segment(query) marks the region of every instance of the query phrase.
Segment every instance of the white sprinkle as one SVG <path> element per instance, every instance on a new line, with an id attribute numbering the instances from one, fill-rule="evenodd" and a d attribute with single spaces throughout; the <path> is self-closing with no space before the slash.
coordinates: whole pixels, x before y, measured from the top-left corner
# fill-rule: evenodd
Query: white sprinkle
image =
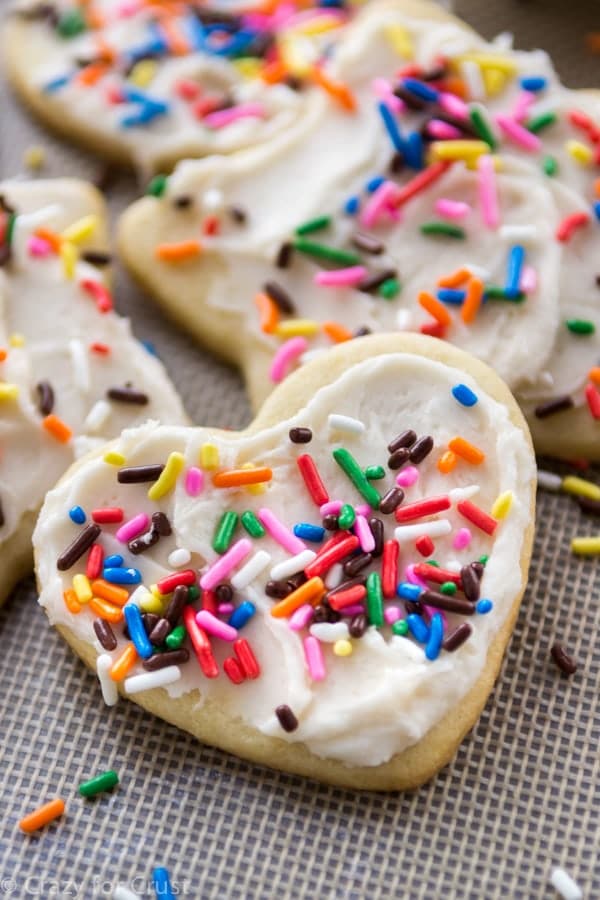
<path id="1" fill-rule="evenodd" d="M 181 671 L 180 667 L 172 665 L 152 672 L 148 672 L 130 677 L 125 679 L 124 684 L 125 689 L 129 694 L 133 694 L 174 683 L 181 678 Z"/>
<path id="2" fill-rule="evenodd" d="M 274 580 L 278 580 L 287 578 L 303 570 L 311 562 L 315 559 L 317 554 L 313 551 L 307 549 L 294 556 L 282 561 L 274 566 L 270 572 L 270 577 Z"/>
<path id="3" fill-rule="evenodd" d="M 539 229 L 534 225 L 502 225 L 499 230 L 499 235 L 501 239 L 513 242 L 520 242 L 524 243 L 535 242 L 539 239 Z"/>
<path id="4" fill-rule="evenodd" d="M 300 365 L 304 365 L 319 357 L 323 356 L 323 354 L 327 352 L 327 348 L 314 348 L 316 349 L 309 350 L 304 353 L 299 357 L 299 361 Z"/>
<path id="5" fill-rule="evenodd" d="M 96 669 L 104 701 L 107 706 L 112 707 L 117 703 L 119 695 L 115 681 L 110 677 L 109 672 L 113 663 L 111 656 L 107 654 L 100 654 L 97 659 Z"/>
<path id="6" fill-rule="evenodd" d="M 86 417 L 84 424 L 84 430 L 91 432 L 98 432 L 105 424 L 112 412 L 110 404 L 104 400 L 100 400 L 95 403 Z"/>
<path id="7" fill-rule="evenodd" d="M 89 393 L 91 386 L 91 380 L 88 354 L 82 341 L 78 339 L 71 339 L 69 342 L 69 348 L 74 374 L 74 380 L 77 387 L 84 393 Z"/>
<path id="8" fill-rule="evenodd" d="M 141 900 L 140 896 L 132 891 L 131 891 L 126 887 L 120 885 L 115 888 L 113 895 L 113 900 Z"/>
<path id="9" fill-rule="evenodd" d="M 331 589 L 338 586 L 342 581 L 344 573 L 342 564 L 336 563 L 327 573 L 324 580 L 325 586 L 329 589 Z"/>
<path id="10" fill-rule="evenodd" d="M 444 536 L 450 533 L 452 529 L 450 521 L 446 519 L 442 519 L 410 525 L 406 525 L 398 526 L 395 530 L 395 538 L 399 541 L 406 540 L 410 540 L 424 535 L 432 537 L 439 537 Z"/>
<path id="11" fill-rule="evenodd" d="M 448 495 L 452 504 L 455 504 L 463 500 L 469 499 L 479 493 L 480 489 L 479 485 L 474 484 L 461 488 L 454 488 L 449 491 Z"/>
<path id="12" fill-rule="evenodd" d="M 224 197 L 222 192 L 216 189 L 209 189 L 202 195 L 202 205 L 206 210 L 217 211 L 223 207 L 224 201 Z"/>
<path id="13" fill-rule="evenodd" d="M 460 68 L 461 74 L 467 83 L 469 98 L 471 100 L 482 100 L 486 97 L 486 92 L 481 70 L 479 64 L 471 60 L 462 61 Z"/>
<path id="14" fill-rule="evenodd" d="M 555 890 L 566 900 L 582 900 L 583 896 L 582 890 L 579 886 L 569 875 L 565 870 L 559 867 L 555 867 L 552 871 L 550 881 Z"/>
<path id="15" fill-rule="evenodd" d="M 271 554 L 263 550 L 260 550 L 250 558 L 246 564 L 231 578 L 231 585 L 236 589 L 242 589 L 247 587 L 269 564 L 271 560 Z"/>
<path id="16" fill-rule="evenodd" d="M 541 469 L 537 469 L 537 483 L 538 487 L 548 491 L 559 492 L 562 485 L 562 477 L 552 472 Z"/>
<path id="17" fill-rule="evenodd" d="M 127 601 L 127 605 L 134 605 L 140 608 L 141 602 L 147 598 L 149 598 L 151 595 L 150 591 L 143 585 L 139 585 L 133 592 L 129 597 Z"/>
<path id="18" fill-rule="evenodd" d="M 410 330 L 413 324 L 413 316 L 411 311 L 404 308 L 400 308 L 397 313 L 396 318 L 396 328 L 401 331 Z"/>
<path id="19" fill-rule="evenodd" d="M 31 232 L 40 227 L 50 223 L 63 213 L 62 207 L 56 204 L 52 204 L 29 213 L 20 213 L 15 220 L 15 233 L 26 232 Z"/>
<path id="20" fill-rule="evenodd" d="M 173 568 L 179 568 L 188 564 L 191 559 L 191 554 L 189 550 L 185 548 L 177 548 L 170 553 L 168 557 L 168 564 Z"/>
<path id="21" fill-rule="evenodd" d="M 343 640 L 349 637 L 348 626 L 344 621 L 333 623 L 316 623 L 310 626 L 310 634 L 321 642 L 328 643 L 334 643 L 338 640 Z"/>
<path id="22" fill-rule="evenodd" d="M 330 429 L 350 434 L 361 435 L 366 431 L 366 425 L 361 421 L 352 417 L 339 414 L 330 414 L 328 417 L 328 424 Z"/>
<path id="23" fill-rule="evenodd" d="M 456 572 L 460 572 L 462 565 L 458 560 L 454 559 L 450 559 L 444 564 L 444 568 L 450 571 Z"/>
<path id="24" fill-rule="evenodd" d="M 477 264 L 471 263 L 466 263 L 465 266 L 473 276 L 477 277 L 486 282 L 491 280 L 491 274 L 490 270 L 483 267 Z"/>
<path id="25" fill-rule="evenodd" d="M 497 35 L 491 42 L 496 48 L 502 52 L 509 52 L 513 49 L 514 43 L 514 36 L 512 32 L 504 31 Z"/>

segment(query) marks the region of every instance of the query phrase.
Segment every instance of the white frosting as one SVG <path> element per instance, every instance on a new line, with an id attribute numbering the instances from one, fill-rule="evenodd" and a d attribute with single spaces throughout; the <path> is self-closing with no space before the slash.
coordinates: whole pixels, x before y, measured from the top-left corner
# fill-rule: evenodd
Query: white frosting
<path id="1" fill-rule="evenodd" d="M 102 285 L 106 270 L 79 262 L 73 279 L 66 279 L 61 261 L 53 253 L 44 258 L 34 258 L 28 252 L 29 237 L 40 224 L 59 233 L 90 212 L 88 193 L 77 182 L 4 183 L 0 184 L 0 193 L 18 209 L 11 261 L 0 270 L 0 347 L 7 350 L 7 357 L 0 365 L 1 381 L 18 387 L 17 400 L 2 400 L 2 459 L 0 467 L 0 499 L 6 523 L 0 529 L 0 543 L 5 541 L 18 530 L 23 514 L 37 511 L 47 490 L 53 485 L 78 455 L 114 436 L 124 428 L 152 419 L 181 424 L 187 420 L 180 401 L 160 362 L 132 337 L 129 322 L 113 313 L 99 314 L 93 299 L 78 285 L 82 278 L 90 278 Z M 43 428 L 36 386 L 41 381 L 49 381 L 56 399 L 52 412 L 67 424 L 74 436 L 63 445 Z M 106 390 L 129 383 L 150 397 L 145 407 L 106 401 Z M 109 346 L 110 355 L 100 355 L 89 348 L 94 341 Z M 102 422 L 94 412 L 103 403 L 107 403 Z M 11 347 L 11 337 L 19 335 L 24 345 Z M 104 231 L 100 221 L 97 230 Z"/>
<path id="2" fill-rule="evenodd" d="M 211 545 L 216 525 L 224 510 L 271 509 L 289 529 L 297 522 L 320 522 L 319 513 L 307 494 L 294 460 L 300 453 L 311 452 L 332 498 L 359 505 L 361 498 L 332 458 L 331 451 L 340 444 L 327 428 L 330 413 L 345 415 L 363 422 L 367 429 L 342 441 L 362 466 L 387 463 L 386 443 L 400 430 L 411 427 L 419 434 L 434 433 L 435 449 L 419 467 L 420 479 L 406 491 L 406 502 L 478 484 L 477 505 L 488 511 L 499 493 L 512 490 L 515 499 L 507 519 L 500 522 L 493 539 L 474 528 L 470 548 L 459 552 L 452 545 L 454 531 L 468 524 L 454 507 L 441 515 L 451 522 L 453 534 L 435 538 L 435 557 L 441 565 L 460 566 L 486 553 L 489 557 L 482 583 L 482 595 L 494 601 L 492 613 L 470 617 L 474 634 L 460 649 L 428 662 L 421 646 L 408 638 L 392 635 L 389 627 L 368 630 L 362 639 L 354 640 L 352 656 L 337 657 L 328 641 L 321 645 L 328 671 L 324 682 L 312 682 L 305 664 L 301 632 L 291 630 L 286 620 L 273 618 L 263 588 L 269 576 L 267 566 L 235 599 L 252 599 L 258 612 L 239 634 L 250 641 L 263 672 L 259 678 L 235 687 L 224 675 L 209 681 L 202 674 L 194 657 L 182 667 L 182 679 L 166 687 L 172 697 L 191 692 L 195 702 L 209 696 L 234 719 L 239 718 L 263 733 L 307 745 L 316 754 L 352 765 L 378 765 L 417 741 L 466 695 L 481 674 L 490 644 L 523 587 L 520 559 L 523 535 L 530 524 L 534 460 L 523 433 L 510 422 L 507 409 L 487 395 L 469 376 L 444 364 L 413 355 L 391 354 L 358 363 L 329 385 L 318 389 L 304 409 L 287 420 L 260 432 L 216 436 L 206 429 L 159 428 L 152 425 L 123 433 L 117 446 L 131 466 L 165 461 L 172 450 L 182 451 L 188 465 L 197 465 L 200 446 L 207 441 L 217 444 L 222 468 L 237 467 L 247 462 L 270 466 L 274 477 L 262 495 L 236 489 L 223 492 L 213 487 L 207 472 L 205 491 L 193 499 L 185 493 L 183 474 L 174 491 L 159 503 L 173 525 L 173 535 L 129 563 L 140 568 L 146 586 L 172 571 L 167 559 L 177 546 L 192 552 L 191 566 L 200 572 L 217 558 Z M 124 507 L 126 517 L 158 508 L 147 500 L 147 486 L 117 487 L 115 472 L 98 458 L 88 459 L 48 496 L 34 536 L 42 603 L 52 623 L 67 625 L 77 636 L 102 652 L 92 629 L 93 615 L 87 610 L 72 616 L 61 598 L 75 573 L 82 570 L 83 560 L 68 573 L 57 572 L 55 559 L 77 534 L 66 513 L 75 503 L 89 509 L 116 501 Z M 486 461 L 478 467 L 461 462 L 451 475 L 441 475 L 436 464 L 448 441 L 459 433 L 486 452 Z M 268 536 L 253 541 L 253 552 L 268 551 L 272 567 L 290 556 Z M 299 728 L 289 735 L 283 731 L 273 711 L 281 704 L 288 704 L 298 719 Z M 451 388 L 461 381 L 478 394 L 479 402 L 468 410 L 452 397 Z M 287 434 L 292 426 L 309 426 L 315 435 L 309 445 L 292 445 Z M 410 540 L 401 546 L 400 580 L 407 564 L 421 560 Z M 107 552 L 123 551 L 124 545 L 116 543 L 109 527 L 102 538 Z M 231 652 L 230 645 L 211 640 L 219 664 Z M 375 484 L 382 495 L 394 482 L 394 473 Z M 384 517 L 387 538 L 394 536 L 394 515 Z M 116 625 L 119 642 L 115 657 L 125 644 Z M 449 615 L 451 628 L 463 618 Z"/>

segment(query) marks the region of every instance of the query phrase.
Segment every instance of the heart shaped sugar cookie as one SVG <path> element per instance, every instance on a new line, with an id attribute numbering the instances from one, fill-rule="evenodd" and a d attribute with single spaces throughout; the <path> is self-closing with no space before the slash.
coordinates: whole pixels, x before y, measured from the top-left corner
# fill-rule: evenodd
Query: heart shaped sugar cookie
<path id="1" fill-rule="evenodd" d="M 0 550 L 4 575 L 0 592 L 0 602 L 4 601 L 18 580 L 32 569 L 31 533 L 44 496 L 77 456 L 119 434 L 123 428 L 156 419 L 181 425 L 187 421 L 182 405 L 160 362 L 133 338 L 128 321 L 115 315 L 107 279 L 108 262 L 104 204 L 98 193 L 84 182 L 66 180 L 0 183 L 0 392 L 2 447 L 0 462 Z M 82 511 L 72 510 L 73 519 L 77 521 Z"/>
<path id="2" fill-rule="evenodd" d="M 370 3 L 344 32 L 331 65 L 332 74 L 353 96 L 353 112 L 334 105 L 317 109 L 268 144 L 230 157 L 181 162 L 168 180 L 162 197 L 146 196 L 127 211 L 120 225 L 120 248 L 128 268 L 166 310 L 209 347 L 243 369 L 255 408 L 285 374 L 317 352 L 367 332 L 416 331 L 446 339 L 490 363 L 515 393 L 529 421 L 537 451 L 558 456 L 598 459 L 600 326 L 598 314 L 597 139 L 600 132 L 600 102 L 595 94 L 564 89 L 545 53 L 514 51 L 504 38 L 488 44 L 459 21 L 431 4 L 397 1 Z"/>
<path id="3" fill-rule="evenodd" d="M 253 424 L 243 432 L 148 425 L 126 431 L 109 447 L 123 462 L 115 468 L 100 450 L 77 462 L 47 496 L 33 539 L 41 606 L 78 655 L 98 673 L 105 702 L 116 703 L 117 691 L 202 740 L 252 760 L 336 784 L 373 789 L 405 789 L 422 783 L 448 762 L 483 708 L 498 672 L 527 578 L 533 530 L 536 467 L 527 427 L 508 389 L 489 368 L 453 346 L 417 335 L 381 335 L 342 345 L 295 373 L 274 392 Z M 86 522 L 76 526 L 68 516 L 73 505 L 85 510 Z"/>

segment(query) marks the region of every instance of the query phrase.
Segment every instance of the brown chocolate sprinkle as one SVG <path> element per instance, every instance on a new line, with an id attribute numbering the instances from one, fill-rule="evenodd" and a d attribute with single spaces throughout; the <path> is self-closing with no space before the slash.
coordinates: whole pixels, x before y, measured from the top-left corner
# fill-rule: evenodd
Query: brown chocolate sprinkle
<path id="1" fill-rule="evenodd" d="M 279 284 L 273 281 L 267 281 L 263 287 L 264 291 L 276 305 L 281 312 L 286 315 L 293 315 L 296 311 L 295 305 L 286 290 Z"/>
<path id="2" fill-rule="evenodd" d="M 38 408 L 41 414 L 45 416 L 49 415 L 54 407 L 55 398 L 53 389 L 49 382 L 44 380 L 40 382 L 36 385 L 36 389 L 38 396 Z"/>
<path id="3" fill-rule="evenodd" d="M 368 523 L 374 539 L 375 541 L 375 547 L 371 552 L 373 557 L 376 558 L 381 556 L 383 552 L 384 538 L 384 526 L 382 521 L 376 517 L 370 518 Z"/>
<path id="4" fill-rule="evenodd" d="M 361 613 L 352 618 L 349 625 L 349 632 L 350 636 L 357 639 L 363 636 L 367 628 L 367 620 L 365 615 Z"/>
<path id="5" fill-rule="evenodd" d="M 230 206 L 228 211 L 230 216 L 235 223 L 241 225 L 246 224 L 248 217 L 247 212 L 241 207 L 237 205 Z"/>
<path id="6" fill-rule="evenodd" d="M 10 244 L 6 243 L 2 243 L 0 246 L 0 267 L 4 266 L 10 261 L 12 252 Z"/>
<path id="7" fill-rule="evenodd" d="M 405 162 L 403 156 L 399 153 L 395 152 L 393 156 L 390 163 L 389 168 L 390 173 L 395 174 L 401 174 L 405 167 Z"/>
<path id="8" fill-rule="evenodd" d="M 343 568 L 344 574 L 351 578 L 352 578 L 365 568 L 371 563 L 373 558 L 371 553 L 361 553 L 358 555 L 352 557 L 343 564 Z M 340 588 L 336 588 L 338 591 Z"/>
<path id="9" fill-rule="evenodd" d="M 101 527 L 95 523 L 90 523 L 79 532 L 75 539 L 60 555 L 57 560 L 57 569 L 60 571 L 66 571 L 72 567 L 83 555 L 97 539 L 101 533 Z"/>
<path id="10" fill-rule="evenodd" d="M 81 256 L 82 260 L 97 267 L 104 267 L 109 265 L 112 261 L 112 256 L 108 253 L 101 251 L 88 250 L 88 251 L 83 252 Z"/>
<path id="11" fill-rule="evenodd" d="M 359 291 L 369 293 L 380 287 L 384 282 L 397 277 L 397 270 L 393 268 L 388 268 L 383 270 L 369 274 L 359 283 L 358 288 Z"/>
<path id="12" fill-rule="evenodd" d="M 160 646 L 165 640 L 172 630 L 172 624 L 165 618 L 160 618 L 151 631 L 149 635 L 149 639 L 152 644 Z"/>
<path id="13" fill-rule="evenodd" d="M 133 388 L 127 387 L 114 387 L 108 389 L 106 393 L 108 398 L 113 401 L 138 405 L 146 405 L 149 401 L 148 395 Z"/>
<path id="14" fill-rule="evenodd" d="M 138 555 L 149 549 L 157 543 L 160 538 L 160 534 L 154 526 L 150 526 L 152 527 L 146 532 L 131 540 L 128 544 L 129 551 L 134 555 Z"/>
<path id="15" fill-rule="evenodd" d="M 338 516 L 332 514 L 328 514 L 323 517 L 322 522 L 323 527 L 328 531 L 339 531 L 339 525 Z"/>
<path id="16" fill-rule="evenodd" d="M 324 599 L 328 602 L 330 597 L 333 597 L 337 593 L 359 585 L 365 586 L 366 582 L 366 576 L 357 576 L 341 583 L 327 592 Z"/>
<path id="17" fill-rule="evenodd" d="M 434 444 L 433 438 L 430 436 L 424 436 L 415 443 L 411 449 L 410 456 L 410 461 L 413 463 L 419 463 L 423 461 L 433 448 Z"/>
<path id="18" fill-rule="evenodd" d="M 183 585 L 178 585 L 175 590 L 166 610 L 165 617 L 172 627 L 175 627 L 182 614 L 183 609 L 187 602 L 189 591 L 187 586 Z"/>
<path id="19" fill-rule="evenodd" d="M 397 85 L 393 90 L 394 95 L 403 100 L 408 107 L 412 110 L 419 111 L 424 110 L 428 105 L 426 101 L 419 98 L 401 84 Z"/>
<path id="20" fill-rule="evenodd" d="M 311 429 L 306 427 L 295 427 L 289 430 L 289 438 L 292 443 L 301 444 L 309 443 L 312 439 L 313 435 Z"/>
<path id="21" fill-rule="evenodd" d="M 118 645 L 117 639 L 109 623 L 101 619 L 95 619 L 93 623 L 93 627 L 96 635 L 103 649 L 109 651 L 113 651 Z"/>
<path id="22" fill-rule="evenodd" d="M 391 454 L 401 448 L 411 447 L 417 440 L 417 435 L 414 431 L 409 429 L 404 431 L 395 437 L 388 445 L 387 449 Z"/>
<path id="23" fill-rule="evenodd" d="M 476 603 L 480 595 L 480 580 L 477 574 L 471 565 L 466 565 L 461 568 L 460 574 L 463 592 L 467 600 L 472 603 Z"/>
<path id="24" fill-rule="evenodd" d="M 372 334 L 372 330 L 367 326 L 361 326 L 355 330 L 353 334 L 354 339 Z"/>
<path id="25" fill-rule="evenodd" d="M 155 654 L 143 662 L 143 667 L 149 671 L 155 671 L 173 665 L 177 665 L 185 663 L 189 660 L 190 655 L 188 649 L 184 648 Z"/>
<path id="26" fill-rule="evenodd" d="M 215 592 L 217 599 L 220 603 L 229 603 L 233 600 L 234 592 L 230 584 L 223 583 L 216 586 Z"/>
<path id="27" fill-rule="evenodd" d="M 275 263 L 277 267 L 283 269 L 288 268 L 292 260 L 293 253 L 294 249 L 292 244 L 288 242 L 282 244 L 278 251 Z"/>
<path id="28" fill-rule="evenodd" d="M 473 570 L 477 576 L 480 581 L 483 576 L 485 570 L 485 566 L 479 561 L 473 561 L 470 565 Z"/>
<path id="29" fill-rule="evenodd" d="M 267 596 L 273 599 L 283 599 L 286 597 L 292 592 L 292 588 L 288 585 L 287 581 L 279 581 L 269 580 L 265 586 L 265 592 Z"/>
<path id="30" fill-rule="evenodd" d="M 440 593 L 431 590 L 427 590 L 422 593 L 419 598 L 420 603 L 426 606 L 430 606 L 434 608 L 464 615 L 473 615 L 475 612 L 475 604 L 466 599 L 450 595 Z"/>
<path id="31" fill-rule="evenodd" d="M 164 512 L 158 511 L 152 514 L 152 524 L 157 529 L 160 536 L 170 536 L 172 532 L 171 524 L 168 518 Z"/>
<path id="32" fill-rule="evenodd" d="M 557 397 L 535 407 L 534 412 L 535 416 L 540 419 L 546 418 L 571 408 L 574 406 L 573 399 L 568 395 L 562 395 L 564 396 Z"/>
<path id="33" fill-rule="evenodd" d="M 147 613 L 142 613 L 142 620 L 147 636 L 151 633 L 160 620 L 160 616 L 154 613 L 149 613 L 145 612 Z"/>
<path id="34" fill-rule="evenodd" d="M 374 255 L 378 255 L 382 253 L 385 248 L 383 243 L 377 238 L 363 232 L 355 232 L 352 238 L 352 243 L 359 249 L 367 253 Z"/>
<path id="35" fill-rule="evenodd" d="M 284 731 L 288 732 L 292 732 L 296 730 L 298 726 L 298 720 L 289 706 L 285 704 L 279 706 L 275 709 L 275 713 Z"/>
<path id="36" fill-rule="evenodd" d="M 173 201 L 173 205 L 176 209 L 180 210 L 184 210 L 188 209 L 192 206 L 193 200 L 192 196 L 188 195 L 180 195 L 175 197 Z"/>
<path id="37" fill-rule="evenodd" d="M 563 646 L 559 643 L 555 643 L 552 647 L 550 652 L 552 658 L 556 665 L 562 672 L 568 676 L 572 675 L 576 672 L 578 667 L 577 664 L 573 658 L 569 656 Z"/>
<path id="38" fill-rule="evenodd" d="M 472 626 L 467 622 L 463 622 L 445 638 L 442 644 L 443 649 L 449 652 L 453 652 L 465 642 L 470 636 L 472 632 Z"/>
<path id="39" fill-rule="evenodd" d="M 403 489 L 397 486 L 393 486 L 382 498 L 379 505 L 379 511 L 384 514 L 391 514 L 402 503 L 405 495 Z"/>
<path id="40" fill-rule="evenodd" d="M 411 455 L 411 451 L 406 447 L 401 447 L 393 452 L 389 458 L 387 464 L 390 469 L 396 470 L 402 467 L 409 459 Z"/>
<path id="41" fill-rule="evenodd" d="M 118 470 L 117 479 L 119 483 L 128 484 L 146 483 L 157 481 L 164 469 L 164 465 L 160 464 L 152 465 L 129 467 L 124 467 Z"/>

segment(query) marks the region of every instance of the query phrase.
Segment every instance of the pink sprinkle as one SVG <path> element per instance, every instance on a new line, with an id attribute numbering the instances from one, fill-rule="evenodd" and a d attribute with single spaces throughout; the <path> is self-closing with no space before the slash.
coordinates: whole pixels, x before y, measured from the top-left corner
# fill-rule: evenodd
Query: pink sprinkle
<path id="1" fill-rule="evenodd" d="M 538 284 L 538 277 L 536 269 L 530 265 L 526 264 L 523 268 L 519 288 L 526 294 L 532 294 L 537 290 Z"/>
<path id="2" fill-rule="evenodd" d="M 269 508 L 260 508 L 257 515 L 260 521 L 276 542 L 291 554 L 296 555 L 307 550 L 306 544 L 297 537 L 288 529 L 281 522 Z"/>
<path id="3" fill-rule="evenodd" d="M 237 629 L 220 620 L 207 610 L 200 610 L 195 617 L 197 624 L 209 634 L 226 641 L 230 642 L 236 640 L 238 635 Z"/>
<path id="4" fill-rule="evenodd" d="M 115 18 L 125 18 L 130 17 L 138 13 L 141 7 L 140 0 L 121 0 L 115 12 Z"/>
<path id="5" fill-rule="evenodd" d="M 341 510 L 343 504 L 341 501 L 333 500 L 334 501 L 329 501 L 321 506 L 319 510 L 322 517 L 328 515 L 338 515 Z"/>
<path id="6" fill-rule="evenodd" d="M 27 244 L 27 249 L 30 255 L 38 258 L 47 257 L 51 251 L 51 245 L 45 240 L 32 234 L 28 239 Z"/>
<path id="7" fill-rule="evenodd" d="M 245 118 L 264 118 L 266 114 L 263 104 L 254 102 L 243 104 L 210 113 L 201 120 L 210 128 L 219 129 L 227 126 L 238 120 Z"/>
<path id="8" fill-rule="evenodd" d="M 339 613 L 343 616 L 352 617 L 364 613 L 364 604 L 354 604 L 343 608 Z"/>
<path id="9" fill-rule="evenodd" d="M 291 364 L 308 349 L 308 342 L 305 337 L 297 336 L 288 340 L 281 345 L 276 352 L 273 358 L 270 369 L 270 379 L 275 383 L 279 383 L 284 379 L 288 369 Z"/>
<path id="10" fill-rule="evenodd" d="M 397 115 L 406 111 L 406 104 L 398 97 L 394 94 L 391 83 L 386 79 L 380 77 L 374 79 L 371 83 L 372 90 L 377 97 L 385 102 L 388 107 Z"/>
<path id="11" fill-rule="evenodd" d="M 354 526 L 356 535 L 359 539 L 361 548 L 365 553 L 371 552 L 375 547 L 375 540 L 370 528 L 367 520 L 364 516 L 360 514 L 356 516 L 355 526 Z"/>
<path id="12" fill-rule="evenodd" d="M 187 471 L 185 478 L 185 490 L 188 495 L 194 497 L 199 495 L 202 490 L 204 482 L 204 474 L 202 470 L 196 467 L 190 467 Z"/>
<path id="13" fill-rule="evenodd" d="M 507 138 L 528 152 L 539 152 L 542 147 L 542 142 L 536 135 L 529 131 L 513 119 L 504 115 L 496 115 L 496 121 L 498 125 Z"/>
<path id="14" fill-rule="evenodd" d="M 200 586 L 205 590 L 211 590 L 221 581 L 226 579 L 230 573 L 252 550 L 252 544 L 249 539 L 243 538 L 232 545 L 229 550 L 214 563 L 204 574 L 200 580 Z"/>
<path id="15" fill-rule="evenodd" d="M 494 162 L 490 155 L 484 154 L 478 158 L 477 164 L 479 175 L 479 195 L 482 217 L 485 225 L 490 229 L 497 229 L 499 222 L 499 212 Z"/>
<path id="16" fill-rule="evenodd" d="M 384 618 L 387 624 L 391 625 L 395 622 L 402 618 L 403 618 L 403 614 L 399 607 L 395 606 L 388 606 L 384 611 Z"/>
<path id="17" fill-rule="evenodd" d="M 336 9 L 332 7 L 325 7 L 327 8 L 307 9 L 297 13 L 289 18 L 286 22 L 286 27 L 290 28 L 322 18 L 335 19 L 341 24 L 346 20 L 346 16 L 343 10 Z"/>
<path id="18" fill-rule="evenodd" d="M 304 649 L 307 666 L 311 677 L 313 681 L 320 681 L 324 679 L 326 674 L 324 660 L 319 641 L 314 636 L 310 635 L 304 639 Z"/>
<path id="19" fill-rule="evenodd" d="M 419 477 L 419 470 L 413 466 L 409 466 L 405 468 L 397 475 L 396 480 L 397 485 L 404 487 L 409 487 L 415 484 Z"/>
<path id="20" fill-rule="evenodd" d="M 393 207 L 393 202 L 398 189 L 396 185 L 390 181 L 384 181 L 373 194 L 367 203 L 361 214 L 361 224 L 366 227 L 374 227 L 383 214 L 387 213 L 391 215 L 392 211 L 397 212 Z"/>
<path id="21" fill-rule="evenodd" d="M 320 286 L 343 287 L 354 286 L 358 284 L 363 280 L 367 273 L 366 267 L 358 265 L 354 266 L 330 271 L 324 270 L 317 272 L 314 277 L 315 283 Z"/>
<path id="22" fill-rule="evenodd" d="M 297 631 L 301 630 L 307 626 L 312 620 L 314 616 L 314 609 L 312 605 L 308 604 L 304 604 L 294 612 L 288 621 L 288 625 L 292 630 Z"/>
<path id="23" fill-rule="evenodd" d="M 117 540 L 123 543 L 127 543 L 128 542 L 143 532 L 147 527 L 150 521 L 148 516 L 144 513 L 140 513 L 124 524 L 118 529 L 115 536 Z"/>
<path id="24" fill-rule="evenodd" d="M 429 135 L 437 140 L 448 140 L 459 139 L 463 137 L 462 132 L 457 128 L 444 121 L 437 119 L 432 119 L 427 125 L 427 133 Z"/>
<path id="25" fill-rule="evenodd" d="M 433 615 L 437 613 L 441 615 L 445 630 L 447 626 L 447 619 L 445 611 L 432 607 L 423 604 L 422 606 L 424 614 L 429 621 L 431 621 Z"/>
<path id="26" fill-rule="evenodd" d="M 446 92 L 441 92 L 437 101 L 444 111 L 456 117 L 466 121 L 469 117 L 469 108 L 466 103 L 454 94 Z"/>
<path id="27" fill-rule="evenodd" d="M 513 110 L 512 116 L 515 121 L 522 123 L 527 119 L 531 106 L 536 102 L 536 96 L 533 92 L 527 91 L 522 91 L 517 98 Z"/>
<path id="28" fill-rule="evenodd" d="M 229 615 L 233 612 L 235 607 L 232 603 L 222 603 L 218 605 L 217 610 L 218 614 L 224 616 Z"/>
<path id="29" fill-rule="evenodd" d="M 462 219 L 470 213 L 471 209 L 469 204 L 464 202 L 451 200 L 446 198 L 439 198 L 435 204 L 435 211 L 441 216 L 453 220 L 458 220 Z"/>
<path id="30" fill-rule="evenodd" d="M 453 539 L 452 546 L 453 544 L 454 549 L 461 550 L 466 549 L 470 545 L 472 538 L 471 530 L 465 527 L 458 530 Z"/>
<path id="31" fill-rule="evenodd" d="M 415 574 L 414 569 L 414 564 L 411 564 L 405 567 L 405 575 L 406 579 L 409 583 L 417 585 L 427 590 L 429 589 L 429 585 L 417 575 Z"/>

